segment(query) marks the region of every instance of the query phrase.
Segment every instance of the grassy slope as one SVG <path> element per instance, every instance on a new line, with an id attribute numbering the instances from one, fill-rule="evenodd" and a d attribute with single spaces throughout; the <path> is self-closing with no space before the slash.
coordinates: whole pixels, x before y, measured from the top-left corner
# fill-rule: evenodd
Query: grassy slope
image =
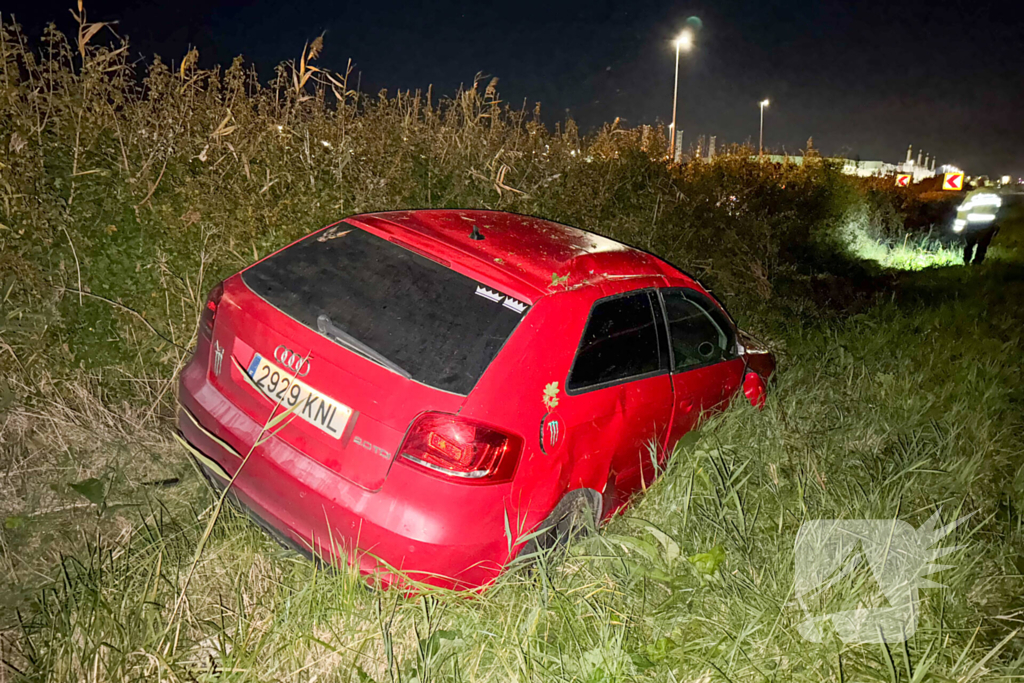
<path id="1" fill-rule="evenodd" d="M 229 514 L 217 525 L 177 616 L 168 620 L 209 510 L 195 475 L 166 494 L 127 482 L 123 487 L 142 503 L 129 531 L 119 535 L 111 528 L 90 543 L 94 550 L 64 561 L 60 575 L 24 612 L 27 634 L 8 632 L 7 658 L 28 669 L 68 681 L 98 670 L 100 680 L 143 678 L 159 671 L 195 674 L 214 663 L 238 680 L 389 680 L 401 672 L 406 680 L 672 680 L 791 680 L 974 680 L 1018 670 L 1023 650 L 1015 634 L 1023 602 L 1020 513 L 1013 505 L 1024 485 L 1021 412 L 1022 314 L 1017 303 L 1024 294 L 1024 268 L 994 262 L 974 271 L 952 268 L 911 274 L 859 315 L 809 326 L 778 318 L 773 332 L 784 348 L 784 370 L 766 412 L 739 406 L 703 429 L 699 441 L 677 451 L 665 475 L 630 512 L 593 539 L 577 546 L 566 562 L 532 574 L 515 572 L 478 600 L 444 593 L 415 597 L 367 592 L 352 575 L 318 573 L 310 564 L 281 552 L 242 518 Z M 893 517 L 919 525 L 938 507 L 947 522 L 968 511 L 978 514 L 946 542 L 965 545 L 937 578 L 947 587 L 923 590 L 920 627 L 905 648 L 807 643 L 794 630 L 802 615 L 793 602 L 793 539 L 803 519 Z M 705 578 L 686 557 L 710 551 L 722 547 L 725 561 Z M 859 592 L 836 588 L 829 609 L 872 601 L 870 586 Z"/>

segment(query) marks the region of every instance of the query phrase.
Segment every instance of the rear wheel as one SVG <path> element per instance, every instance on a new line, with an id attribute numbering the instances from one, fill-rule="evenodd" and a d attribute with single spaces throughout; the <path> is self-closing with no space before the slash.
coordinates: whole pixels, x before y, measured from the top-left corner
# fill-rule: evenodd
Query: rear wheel
<path id="1" fill-rule="evenodd" d="M 584 488 L 571 491 L 565 495 L 551 513 L 538 528 L 538 532 L 527 543 L 518 555 L 523 559 L 536 559 L 550 552 L 562 554 L 571 543 L 594 532 L 600 520 L 603 506 L 602 494 L 594 489 Z"/>

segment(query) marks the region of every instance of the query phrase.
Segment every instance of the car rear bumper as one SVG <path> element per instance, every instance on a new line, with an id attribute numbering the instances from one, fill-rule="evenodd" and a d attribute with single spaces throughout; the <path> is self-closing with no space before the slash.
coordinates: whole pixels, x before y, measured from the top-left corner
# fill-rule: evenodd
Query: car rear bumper
<path id="1" fill-rule="evenodd" d="M 417 581 L 450 588 L 469 589 L 492 583 L 509 559 L 509 545 L 504 533 L 507 486 L 478 487 L 446 482 L 397 461 L 379 491 L 371 492 L 356 485 L 276 437 L 263 433 L 263 427 L 228 401 L 206 379 L 206 368 L 191 362 L 180 378 L 178 426 L 183 445 L 208 473 L 225 485 L 230 477 L 235 477 L 229 491 L 235 500 L 263 524 L 277 531 L 285 543 L 335 565 L 353 564 L 373 582 L 410 584 Z"/>

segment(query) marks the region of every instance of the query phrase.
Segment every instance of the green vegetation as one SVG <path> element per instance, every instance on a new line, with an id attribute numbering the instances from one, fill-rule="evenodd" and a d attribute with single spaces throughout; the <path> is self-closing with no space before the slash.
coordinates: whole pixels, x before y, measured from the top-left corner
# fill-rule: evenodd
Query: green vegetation
<path id="1" fill-rule="evenodd" d="M 264 86 L 238 62 L 225 72 L 199 70 L 194 52 L 171 67 L 158 60 L 137 79 L 124 44 L 102 45 L 110 34 L 83 19 L 74 42 L 53 30 L 33 52 L 11 24 L 0 27 L 0 518 L 0 559 L 6 588 L 0 596 L 0 680 L 563 681 L 968 681 L 1019 678 L 1024 658 L 1019 616 L 1024 612 L 1022 349 L 1024 270 L 1009 249 L 981 268 L 940 267 L 955 262 L 915 225 L 905 196 L 849 181 L 825 161 L 796 167 L 758 164 L 745 149 L 709 162 L 668 168 L 658 157 L 666 142 L 657 130 L 610 127 L 582 138 L 571 122 L 547 131 L 532 113 L 500 102 L 495 82 L 474 84 L 446 100 L 427 92 L 361 97 L 347 90 L 345 75 L 312 68 L 321 44 L 315 41 Z M 433 591 L 414 596 L 368 591 L 351 571 L 327 572 L 281 549 L 242 516 L 225 509 L 210 527 L 215 502 L 171 439 L 174 375 L 187 359 L 204 293 L 223 277 L 284 242 L 352 212 L 428 206 L 501 208 L 564 221 L 647 248 L 678 263 L 712 287 L 742 322 L 775 345 L 782 370 L 765 412 L 738 404 L 680 445 L 663 476 L 627 514 L 573 548 L 566 560 L 511 573 L 480 597 Z M 939 508 L 944 522 L 975 513 L 942 543 L 963 546 L 933 578 L 946 587 L 923 589 L 919 628 L 906 644 L 846 645 L 830 634 L 821 645 L 803 640 L 795 628 L 805 617 L 793 595 L 793 542 L 802 521 L 823 518 L 898 518 L 918 526 Z M 823 612 L 873 604 L 878 597 L 856 576 L 821 596 Z"/>

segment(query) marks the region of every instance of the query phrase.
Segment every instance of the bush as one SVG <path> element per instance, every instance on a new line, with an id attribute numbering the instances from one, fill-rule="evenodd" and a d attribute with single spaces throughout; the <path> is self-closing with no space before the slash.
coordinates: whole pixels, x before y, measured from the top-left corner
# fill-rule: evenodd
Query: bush
<path id="1" fill-rule="evenodd" d="M 658 253 L 745 305 L 770 299 L 781 267 L 807 264 L 814 245 L 835 249 L 838 228 L 861 199 L 836 167 L 823 161 L 800 166 L 757 163 L 748 148 L 735 148 L 708 163 L 665 164 L 663 131 L 648 127 L 625 129 L 614 123 L 592 137 L 581 136 L 571 119 L 551 131 L 539 123 L 539 105 L 531 112 L 513 109 L 499 99 L 496 78 L 485 85 L 479 78 L 450 98 L 437 98 L 431 90 L 368 97 L 350 90 L 347 75 L 313 67 L 323 41 L 307 44 L 297 61 L 282 64 L 265 87 L 239 57 L 226 71 L 199 69 L 195 50 L 173 68 L 156 57 L 141 75 L 129 61 L 127 41 L 102 46 L 87 24 L 77 45 L 51 27 L 40 50 L 32 52 L 15 26 L 0 29 L 4 58 L 2 116 L 2 250 L 16 277 L 4 307 L 21 318 L 2 332 L 16 357 L 54 372 L 76 367 L 100 371 L 115 366 L 149 382 L 123 383 L 123 372 L 107 373 L 111 395 L 152 401 L 167 391 L 149 390 L 183 363 L 206 292 L 220 279 L 289 240 L 348 214 L 386 209 L 461 207 L 500 209 L 542 216 L 592 230 Z"/>

